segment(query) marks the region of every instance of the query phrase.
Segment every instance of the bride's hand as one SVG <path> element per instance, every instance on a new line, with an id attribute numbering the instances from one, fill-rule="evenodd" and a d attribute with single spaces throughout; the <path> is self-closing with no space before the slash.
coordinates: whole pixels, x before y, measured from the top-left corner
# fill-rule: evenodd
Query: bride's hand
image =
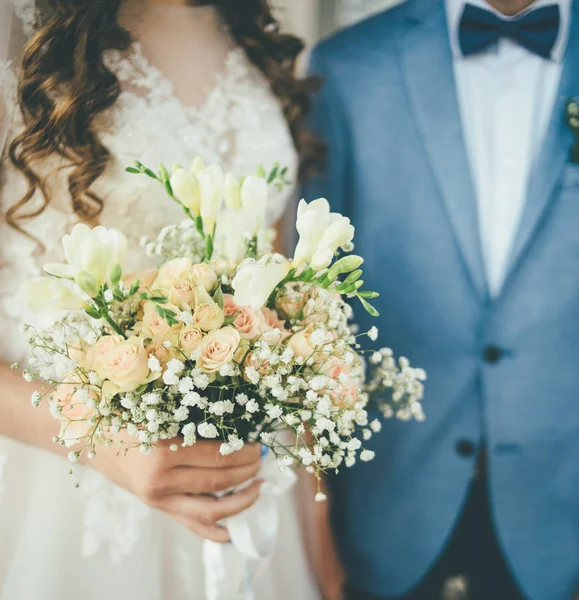
<path id="1" fill-rule="evenodd" d="M 227 530 L 217 524 L 222 520 L 237 514 L 250 507 L 258 498 L 262 481 L 256 481 L 243 491 L 217 499 L 211 495 L 240 485 L 256 477 L 260 468 L 260 445 L 247 445 L 239 451 L 227 456 L 219 454 L 220 442 L 202 441 L 190 447 L 181 448 L 176 452 L 169 451 L 169 444 L 165 444 L 148 455 L 144 455 L 135 450 L 119 455 L 111 449 L 101 448 L 90 464 L 115 483 L 132 493 L 150 506 L 163 511 L 203 538 L 222 543 L 230 541 Z"/>

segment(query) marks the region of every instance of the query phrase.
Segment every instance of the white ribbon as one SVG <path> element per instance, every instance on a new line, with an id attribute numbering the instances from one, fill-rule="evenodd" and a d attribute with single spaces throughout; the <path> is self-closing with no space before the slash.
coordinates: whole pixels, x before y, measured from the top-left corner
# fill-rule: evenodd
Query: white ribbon
<path id="1" fill-rule="evenodd" d="M 253 600 L 253 577 L 260 561 L 267 557 L 273 549 L 277 537 L 279 517 L 278 510 L 278 499 L 293 486 L 296 480 L 296 474 L 289 469 L 280 470 L 274 455 L 270 451 L 263 459 L 258 477 L 264 480 L 260 490 L 260 496 L 253 506 L 239 514 L 225 519 L 221 524 L 230 532 L 231 544 L 218 544 L 207 540 L 203 541 L 203 559 L 205 570 L 205 591 L 207 600 Z M 247 484 L 237 490 L 245 488 Z"/>

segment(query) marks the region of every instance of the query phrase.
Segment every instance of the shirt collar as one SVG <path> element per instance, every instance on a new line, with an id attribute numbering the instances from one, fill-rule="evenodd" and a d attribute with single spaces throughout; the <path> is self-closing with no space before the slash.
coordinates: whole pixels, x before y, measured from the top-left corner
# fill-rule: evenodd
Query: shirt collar
<path id="1" fill-rule="evenodd" d="M 560 8 L 561 22 L 558 38 L 554 46 L 552 53 L 552 60 L 556 62 L 562 62 L 568 42 L 571 14 L 571 5 L 573 0 L 537 0 L 525 11 L 514 17 L 506 17 L 496 10 L 485 0 L 445 0 L 451 46 L 453 54 L 455 58 L 463 58 L 460 48 L 459 41 L 459 26 L 464 7 L 468 3 L 493 12 L 503 18 L 516 18 L 529 11 L 547 5 L 558 4 Z"/>

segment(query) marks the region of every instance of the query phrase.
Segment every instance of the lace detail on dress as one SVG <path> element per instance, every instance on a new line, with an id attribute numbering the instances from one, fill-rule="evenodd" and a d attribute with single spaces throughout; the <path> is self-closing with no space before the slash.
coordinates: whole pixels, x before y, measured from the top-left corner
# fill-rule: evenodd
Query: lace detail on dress
<path id="1" fill-rule="evenodd" d="M 149 518 L 152 511 L 145 505 L 127 492 L 110 483 L 97 473 L 87 472 L 79 488 L 85 499 L 84 528 L 82 542 L 82 553 L 85 559 L 95 555 L 100 551 L 108 551 L 112 562 L 118 564 L 122 563 L 122 558 L 131 552 L 140 540 L 145 520 Z"/>
<path id="2" fill-rule="evenodd" d="M 16 17 L 21 21 L 24 33 L 28 36 L 32 34 L 35 28 L 37 20 L 37 12 L 35 0 L 11 0 Z"/>

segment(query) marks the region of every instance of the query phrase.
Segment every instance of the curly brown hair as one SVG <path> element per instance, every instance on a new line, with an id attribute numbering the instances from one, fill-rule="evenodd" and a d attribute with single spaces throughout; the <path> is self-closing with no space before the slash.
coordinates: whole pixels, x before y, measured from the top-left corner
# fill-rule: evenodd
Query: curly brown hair
<path id="1" fill-rule="evenodd" d="M 93 220 L 102 212 L 103 202 L 91 189 L 92 184 L 103 174 L 110 156 L 108 149 L 101 143 L 94 123 L 97 116 L 114 105 L 121 91 L 118 79 L 104 64 L 103 53 L 111 49 L 126 51 L 132 43 L 131 35 L 119 25 L 118 16 L 121 0 L 40 0 L 38 28 L 24 49 L 19 80 L 19 102 L 25 125 L 24 131 L 14 139 L 10 146 L 9 155 L 12 162 L 26 177 L 29 183 L 27 193 L 6 212 L 6 220 L 11 226 L 28 236 L 20 222 L 41 214 L 51 201 L 45 180 L 38 172 L 34 165 L 52 155 L 61 156 L 70 168 L 68 182 L 73 211 L 83 220 Z M 309 167 L 321 157 L 323 150 L 321 144 L 301 128 L 303 118 L 309 109 L 311 93 L 319 86 L 313 78 L 299 79 L 295 75 L 296 60 L 303 48 L 302 40 L 281 31 L 266 0 L 202 0 L 195 3 L 215 5 L 238 45 L 244 49 L 252 63 L 262 71 L 270 83 L 272 91 L 279 99 L 303 164 Z M 40 205 L 32 201 L 37 189 L 42 199 Z"/>

